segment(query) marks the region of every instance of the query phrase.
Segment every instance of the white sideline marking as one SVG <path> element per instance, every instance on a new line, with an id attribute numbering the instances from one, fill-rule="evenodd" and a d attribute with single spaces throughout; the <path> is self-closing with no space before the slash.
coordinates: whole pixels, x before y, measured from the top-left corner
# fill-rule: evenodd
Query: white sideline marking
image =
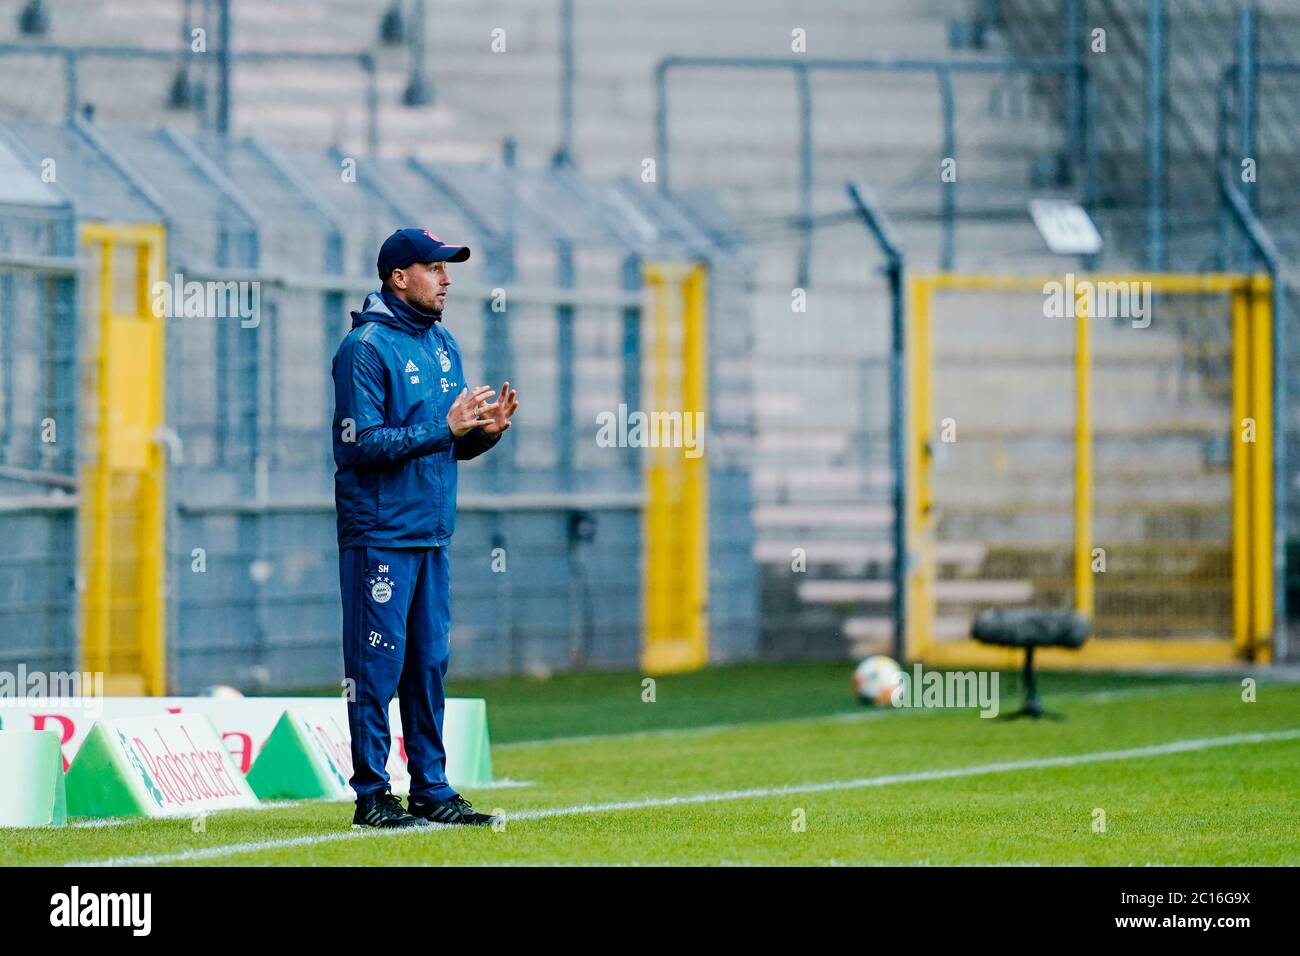
<path id="1" fill-rule="evenodd" d="M 464 789 L 476 791 L 481 790 L 524 788 L 535 786 L 535 782 L 526 780 L 514 780 L 510 778 L 502 778 L 491 783 L 472 787 L 467 787 Z"/>
<path id="2" fill-rule="evenodd" d="M 1300 728 L 1190 739 L 1127 749 L 1021 760 L 808 784 L 713 792 L 690 795 L 529 810 L 506 814 L 506 820 L 534 820 L 558 817 L 677 806 L 786 795 L 872 788 L 897 784 L 923 782 L 1019 771 L 1153 757 L 1230 746 L 1300 739 Z M 250 842 L 163 854 L 68 862 L 66 866 L 129 866 L 205 860 L 247 853 L 378 837 L 413 836 L 421 831 L 387 830 L 348 831 L 275 840 Z"/>

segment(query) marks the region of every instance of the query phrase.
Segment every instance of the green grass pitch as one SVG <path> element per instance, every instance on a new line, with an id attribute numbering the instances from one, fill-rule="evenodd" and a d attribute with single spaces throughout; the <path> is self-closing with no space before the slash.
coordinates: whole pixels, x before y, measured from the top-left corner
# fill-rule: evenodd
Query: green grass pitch
<path id="1" fill-rule="evenodd" d="M 455 683 L 452 694 L 488 696 L 496 778 L 526 784 L 465 792 L 478 808 L 506 812 L 504 829 L 434 829 L 418 832 L 351 831 L 351 803 L 302 803 L 211 815 L 198 833 L 189 818 L 6 832 L 0 838 L 6 864 L 131 863 L 142 865 L 740 864 L 1300 865 L 1300 686 L 1262 681 L 1255 702 L 1244 702 L 1239 679 L 1044 673 L 1041 686 L 1048 706 L 1067 715 L 1065 722 L 981 720 L 975 710 L 886 710 L 861 708 L 849 698 L 850 664 L 726 667 L 658 680 L 654 703 L 642 702 L 641 674 L 609 673 Z M 1003 674 L 1003 711 L 1018 705 L 1019 680 Z"/>

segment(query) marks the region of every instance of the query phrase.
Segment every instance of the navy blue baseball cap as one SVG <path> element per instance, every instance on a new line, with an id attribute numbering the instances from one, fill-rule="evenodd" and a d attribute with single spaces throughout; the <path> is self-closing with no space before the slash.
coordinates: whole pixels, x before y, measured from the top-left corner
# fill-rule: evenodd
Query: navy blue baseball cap
<path id="1" fill-rule="evenodd" d="M 470 258 L 470 249 L 466 246 L 458 246 L 445 243 L 436 235 L 425 229 L 405 228 L 396 231 L 383 242 L 376 262 L 380 279 L 386 278 L 393 270 L 407 267 L 416 262 L 422 263 L 447 261 L 462 262 Z"/>

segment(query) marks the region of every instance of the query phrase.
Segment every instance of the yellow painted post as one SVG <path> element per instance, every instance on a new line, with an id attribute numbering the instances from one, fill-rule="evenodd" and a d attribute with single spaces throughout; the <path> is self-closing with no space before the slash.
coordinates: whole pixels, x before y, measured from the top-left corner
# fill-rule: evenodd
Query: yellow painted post
<path id="1" fill-rule="evenodd" d="M 687 536 L 686 580 L 689 648 L 687 667 L 698 668 L 708 664 L 709 577 L 708 494 L 708 472 L 705 446 L 701 444 L 696 447 L 702 452 L 695 457 L 685 457 L 682 464 L 685 474 L 685 501 Z M 683 417 L 693 414 L 700 426 L 695 433 L 696 440 L 702 443 L 708 426 L 708 312 L 707 269 L 697 262 L 686 274 L 682 286 L 684 335 L 683 353 L 684 379 L 682 388 L 684 397 Z"/>
<path id="2" fill-rule="evenodd" d="M 648 495 L 644 513 L 645 571 L 644 594 L 645 626 L 642 665 L 649 674 L 698 669 L 708 663 L 708 500 L 706 453 L 688 458 L 686 448 L 652 447 L 647 450 L 646 484 Z M 654 264 L 646 267 L 644 281 L 650 293 L 650 411 L 686 414 L 700 413 L 700 423 L 707 424 L 707 272 L 703 265 L 682 267 Z M 680 352 L 673 350 L 674 300 L 680 306 Z M 695 434 L 702 441 L 704 432 L 701 427 Z M 672 375 L 679 363 L 680 376 Z"/>
<path id="3" fill-rule="evenodd" d="M 105 672 L 105 692 L 112 694 L 165 694 L 165 462 L 157 434 L 164 422 L 165 319 L 152 313 L 152 288 L 165 272 L 165 231 L 161 225 L 117 226 L 91 222 L 82 227 L 82 244 L 99 249 L 97 305 L 98 344 L 95 404 L 97 412 L 95 457 L 82 478 L 88 491 L 82 515 L 83 571 L 88 597 L 83 610 L 82 659 L 87 670 Z M 117 250 L 123 246 L 131 250 L 130 305 L 124 312 L 117 309 Z"/>
<path id="4" fill-rule="evenodd" d="M 907 471 L 909 548 L 918 561 L 908 572 L 908 615 L 905 646 L 907 660 L 925 660 L 930 655 L 934 638 L 935 609 L 935 582 L 933 510 L 933 453 L 931 445 L 933 410 L 932 306 L 933 285 L 927 278 L 918 276 L 910 280 L 911 315 L 908 395 L 912 403 L 907 416 L 909 439 Z M 909 556 L 903 555 L 895 558 L 906 561 Z"/>
<path id="5" fill-rule="evenodd" d="M 136 255 L 136 314 L 146 326 L 142 333 L 150 359 L 148 374 L 140 385 L 147 390 L 144 412 L 146 427 L 144 452 L 146 465 L 140 473 L 139 510 L 140 635 L 139 640 L 142 674 L 147 695 L 166 694 L 166 633 L 165 620 L 166 578 L 165 567 L 166 465 L 164 447 L 157 436 L 165 421 L 165 319 L 154 315 L 152 308 L 152 287 L 163 276 L 164 250 L 163 230 L 159 228 L 143 233 Z"/>
<path id="6" fill-rule="evenodd" d="M 1268 660 L 1271 655 L 1271 639 L 1273 628 L 1273 580 L 1274 570 L 1272 558 L 1273 522 L 1272 454 L 1274 418 L 1272 405 L 1271 292 L 1268 276 L 1255 276 L 1251 284 L 1251 372 L 1250 376 L 1251 402 L 1256 429 L 1251 480 L 1252 536 L 1252 625 L 1249 658 L 1258 661 Z"/>
<path id="7" fill-rule="evenodd" d="M 1232 494 L 1232 611 L 1233 643 L 1238 655 L 1244 658 L 1249 656 L 1251 628 L 1251 574 L 1253 559 L 1251 544 L 1251 475 L 1254 446 L 1246 442 L 1245 421 L 1251 416 L 1250 361 L 1250 333 L 1251 313 L 1248 289 L 1237 289 L 1232 296 Z"/>
<path id="8" fill-rule="evenodd" d="M 1095 614 L 1095 588 L 1091 565 L 1093 517 L 1093 475 L 1091 393 L 1091 331 L 1086 299 L 1081 285 L 1076 296 L 1076 331 L 1075 380 L 1076 392 L 1074 538 L 1075 609 L 1091 619 Z"/>
<path id="9" fill-rule="evenodd" d="M 672 560 L 669 544 L 672 528 L 670 476 L 663 449 L 646 449 L 645 481 L 648 495 L 643 519 L 643 538 L 646 557 L 644 598 L 645 636 L 643 662 L 648 670 L 655 658 L 657 647 L 672 631 L 670 595 Z M 669 306 L 666 294 L 666 277 L 662 267 L 648 266 L 645 273 L 645 283 L 650 292 L 650 358 L 649 394 L 652 407 L 661 407 L 668 393 L 669 323 Z"/>

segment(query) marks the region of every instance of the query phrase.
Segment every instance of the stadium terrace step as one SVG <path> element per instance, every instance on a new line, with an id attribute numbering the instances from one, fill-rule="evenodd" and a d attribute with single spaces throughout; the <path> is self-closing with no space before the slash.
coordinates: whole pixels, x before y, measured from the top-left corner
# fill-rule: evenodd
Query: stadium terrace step
<path id="1" fill-rule="evenodd" d="M 854 641 L 867 641 L 892 640 L 893 632 L 892 621 L 888 616 L 868 617 L 860 616 L 847 618 L 843 621 L 841 632 L 843 636 Z M 936 617 L 934 624 L 934 637 L 939 640 L 960 640 L 970 637 L 971 618 L 961 617 Z"/>
<path id="2" fill-rule="evenodd" d="M 870 490 L 884 491 L 892 487 L 892 472 L 885 467 L 865 468 L 848 466 L 830 467 L 813 470 L 798 467 L 766 464 L 756 467 L 751 473 L 751 481 L 757 493 L 762 497 L 772 496 L 777 499 L 782 495 L 799 490 L 834 492 L 866 492 Z"/>
<path id="3" fill-rule="evenodd" d="M 1183 540 L 1098 540 L 1098 545 L 1106 548 L 1106 586 L 1119 588 L 1117 581 L 1132 582 L 1171 581 L 1192 579 L 1197 581 L 1227 579 L 1231 569 L 1231 546 L 1226 542 L 1195 542 Z M 978 572 L 985 576 L 997 578 L 1038 577 L 1066 578 L 1073 574 L 1073 556 L 1070 544 L 1034 547 L 1015 544 L 989 544 Z"/>
<path id="4" fill-rule="evenodd" d="M 778 431 L 772 430 L 761 433 L 757 436 L 756 452 L 779 452 L 783 454 L 813 453 L 835 455 L 842 455 L 848 451 L 850 444 L 850 438 L 847 432 L 796 430 L 792 429 Z"/>
<path id="5" fill-rule="evenodd" d="M 760 529 L 841 529 L 854 530 L 891 528 L 893 521 L 893 508 L 886 504 L 860 504 L 853 506 L 776 505 L 760 505 L 754 509 L 754 525 Z"/>
<path id="6" fill-rule="evenodd" d="M 766 565 L 777 565 L 789 570 L 794 550 L 804 550 L 808 567 L 824 565 L 855 567 L 873 563 L 883 565 L 892 564 L 894 551 L 889 541 L 797 541 L 793 539 L 760 539 L 754 546 L 754 558 Z M 940 567 L 951 564 L 976 569 L 984 559 L 989 546 L 981 542 L 938 541 L 935 546 L 936 562 Z"/>
<path id="7" fill-rule="evenodd" d="M 945 474 L 934 483 L 937 506 L 948 514 L 969 513 L 1010 506 L 1016 511 L 1070 509 L 1073 501 L 1073 474 L 1052 474 L 1052 465 L 1044 460 L 1046 474 L 1033 474 L 1032 469 L 1006 474 L 977 474 L 966 468 L 959 474 Z M 1223 475 L 1203 476 L 1199 479 L 1161 480 L 1157 478 L 1108 480 L 1098 474 L 1094 482 L 1094 504 L 1096 510 L 1131 515 L 1134 511 L 1163 514 L 1182 505 L 1217 505 L 1225 510 L 1231 507 L 1231 477 Z M 1018 500 L 1014 506 L 1003 505 L 1012 491 Z"/>
<path id="8" fill-rule="evenodd" d="M 1015 580 L 958 579 L 936 581 L 936 600 L 940 603 L 967 603 L 1012 604 L 1030 602 L 1034 596 L 1033 581 Z M 893 582 L 888 580 L 815 580 L 801 583 L 798 587 L 799 599 L 812 603 L 882 603 L 892 600 L 894 592 Z"/>
<path id="9" fill-rule="evenodd" d="M 1226 423 L 1221 416 L 1200 415 L 1182 419 L 1145 420 L 1118 424 L 1097 424 L 1093 431 L 1095 441 L 1131 441 L 1153 442 L 1157 440 L 1202 440 L 1207 437 L 1226 432 Z M 960 431 L 958 440 L 982 441 L 997 440 L 1072 440 L 1074 425 L 1064 422 L 1060 425 L 1032 423 L 1003 428 L 996 426 L 968 426 Z"/>
<path id="10" fill-rule="evenodd" d="M 1068 507 L 1044 508 L 1026 511 L 995 513 L 989 510 L 978 512 L 961 512 L 954 509 L 939 511 L 937 530 L 939 536 L 966 540 L 985 539 L 991 542 L 1021 541 L 1030 546 L 1052 540 L 1067 541 L 1072 535 L 1072 513 Z M 1190 510 L 1168 513 L 1161 511 L 1140 512 L 1117 517 L 1097 512 L 1094 528 L 1094 540 L 1117 542 L 1131 541 L 1145 536 L 1164 537 L 1175 531 L 1190 540 L 1214 544 L 1228 540 L 1231 532 L 1231 517 L 1226 508 L 1221 507 L 1204 513 Z"/>
<path id="11" fill-rule="evenodd" d="M 1098 616 L 1120 616 L 1134 620 L 1171 614 L 1183 617 L 1198 617 L 1203 620 L 1207 617 L 1231 617 L 1232 597 L 1231 581 L 1203 581 L 1200 587 L 1184 587 L 1175 582 L 1168 582 L 1169 586 L 1161 587 L 1161 582 L 1153 582 L 1144 589 L 1119 590 L 1109 587 L 1097 588 Z"/>

